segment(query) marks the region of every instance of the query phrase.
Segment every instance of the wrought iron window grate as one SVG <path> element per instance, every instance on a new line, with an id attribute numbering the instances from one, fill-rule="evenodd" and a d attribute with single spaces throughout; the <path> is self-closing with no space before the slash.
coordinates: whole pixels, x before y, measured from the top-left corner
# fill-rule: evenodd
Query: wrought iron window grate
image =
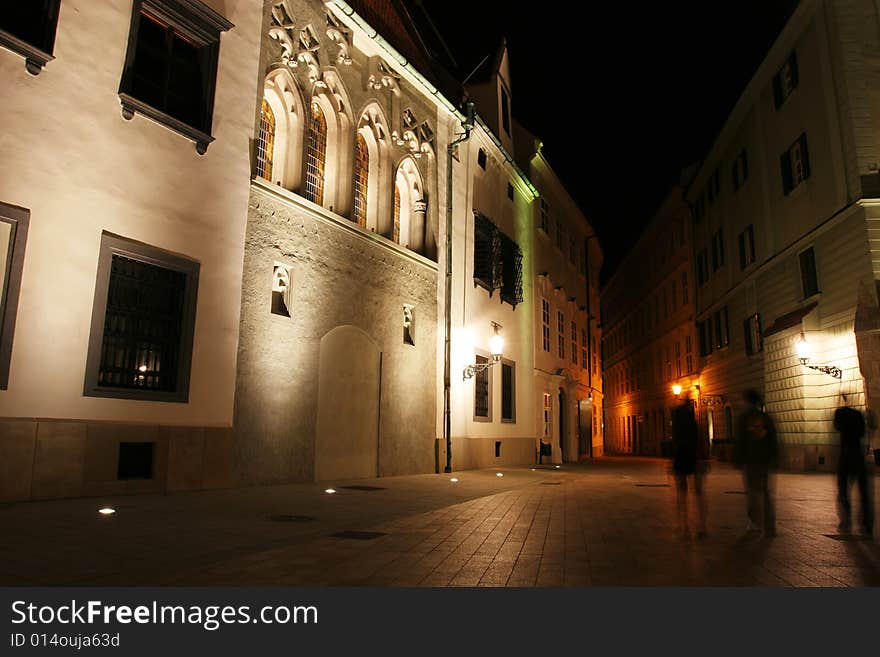
<path id="1" fill-rule="evenodd" d="M 369 154 L 366 142 L 362 135 L 358 134 L 356 140 L 355 165 L 354 188 L 354 219 L 357 224 L 362 227 L 366 227 L 369 169 Z"/>
<path id="2" fill-rule="evenodd" d="M 312 103 L 311 116 L 309 124 L 309 138 L 307 155 L 304 196 L 309 200 L 319 205 L 323 205 L 324 175 L 327 141 L 327 124 L 323 112 L 317 103 Z"/>
<path id="3" fill-rule="evenodd" d="M 98 377 L 98 386 L 172 392 L 176 389 L 183 313 L 183 302 L 186 280 L 184 273 L 118 255 L 113 255 L 109 283 L 100 366 Z"/>
<path id="4" fill-rule="evenodd" d="M 256 145 L 256 152 L 257 166 L 256 175 L 265 179 L 271 181 L 272 177 L 274 148 L 275 128 L 275 116 L 267 100 L 262 100 L 261 115 L 261 120 L 259 133 Z"/>
<path id="5" fill-rule="evenodd" d="M 488 217 L 476 211 L 474 211 L 474 283 L 489 290 L 490 294 L 499 288 L 501 300 L 515 306 L 523 301 L 522 284 L 522 251 L 515 241 L 500 231 Z"/>

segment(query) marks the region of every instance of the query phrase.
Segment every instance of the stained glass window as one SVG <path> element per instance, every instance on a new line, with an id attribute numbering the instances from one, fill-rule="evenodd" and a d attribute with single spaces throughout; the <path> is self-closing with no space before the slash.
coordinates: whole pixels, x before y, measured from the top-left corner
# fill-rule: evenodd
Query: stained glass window
<path id="1" fill-rule="evenodd" d="M 361 134 L 358 134 L 356 140 L 355 166 L 354 177 L 354 219 L 359 226 L 366 227 L 367 209 L 367 200 L 369 169 L 369 155 L 365 139 Z"/>
<path id="2" fill-rule="evenodd" d="M 304 196 L 309 200 L 319 205 L 323 205 L 324 178 L 327 140 L 327 123 L 320 106 L 316 103 L 312 103 L 306 169 Z"/>
<path id="3" fill-rule="evenodd" d="M 262 101 L 260 128 L 257 143 L 257 175 L 267 180 L 272 180 L 275 128 L 275 116 L 267 100 Z"/>

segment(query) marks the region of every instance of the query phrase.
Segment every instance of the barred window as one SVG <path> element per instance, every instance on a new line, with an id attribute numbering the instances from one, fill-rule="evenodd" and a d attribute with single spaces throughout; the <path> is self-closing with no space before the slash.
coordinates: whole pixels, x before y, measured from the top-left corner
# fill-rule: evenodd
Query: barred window
<path id="1" fill-rule="evenodd" d="M 199 264 L 148 246 L 104 234 L 102 239 L 84 395 L 105 396 L 187 402 Z"/>
<path id="2" fill-rule="evenodd" d="M 362 227 L 366 227 L 367 209 L 367 198 L 369 171 L 369 155 L 365 139 L 361 134 L 357 134 L 356 141 L 354 183 L 354 219 L 357 224 Z M 399 193 L 395 184 L 395 193 L 398 205 L 398 223 L 399 221 Z"/>
<path id="3" fill-rule="evenodd" d="M 572 364 L 577 365 L 578 361 L 577 346 L 577 339 L 578 335 L 577 330 L 577 326 L 575 321 L 571 321 L 570 326 L 570 360 Z"/>
<path id="4" fill-rule="evenodd" d="M 522 284 L 522 252 L 517 243 L 499 230 L 489 218 L 474 210 L 474 259 L 473 264 L 475 285 L 479 285 L 490 291 L 490 296 L 495 289 L 500 289 L 500 299 L 515 306 L 523 301 Z"/>
<path id="5" fill-rule="evenodd" d="M 311 120 L 309 126 L 309 137 L 307 154 L 304 196 L 309 200 L 319 205 L 323 204 L 324 179 L 327 139 L 327 124 L 323 112 L 317 103 L 312 103 L 311 110 Z"/>
<path id="6" fill-rule="evenodd" d="M 542 299 L 542 342 L 543 350 L 549 353 L 551 349 L 551 339 L 550 334 L 551 330 L 550 319 L 550 304 L 546 299 Z"/>
<path id="7" fill-rule="evenodd" d="M 267 100 L 263 98 L 261 110 L 261 120 L 259 133 L 256 146 L 256 175 L 270 181 L 272 180 L 273 163 L 275 130 L 275 116 Z"/>
<path id="8" fill-rule="evenodd" d="M 691 336 L 690 336 L 685 336 L 686 367 L 686 371 L 689 375 L 693 370 L 692 342 Z"/>

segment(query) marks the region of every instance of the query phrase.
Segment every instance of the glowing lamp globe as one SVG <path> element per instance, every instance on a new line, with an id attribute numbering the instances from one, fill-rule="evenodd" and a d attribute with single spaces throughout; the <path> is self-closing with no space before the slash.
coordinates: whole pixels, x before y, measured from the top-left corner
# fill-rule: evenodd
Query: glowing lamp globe
<path id="1" fill-rule="evenodd" d="M 504 340 L 502 336 L 497 333 L 490 338 L 489 342 L 490 350 L 494 360 L 499 360 L 503 354 Z"/>

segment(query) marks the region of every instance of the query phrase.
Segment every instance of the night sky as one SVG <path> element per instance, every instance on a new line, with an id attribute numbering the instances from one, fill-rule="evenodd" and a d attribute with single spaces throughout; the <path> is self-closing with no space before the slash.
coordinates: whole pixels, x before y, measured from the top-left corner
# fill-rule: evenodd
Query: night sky
<path id="1" fill-rule="evenodd" d="M 493 56 L 505 36 L 511 61 L 512 110 L 515 117 L 543 141 L 545 154 L 597 231 L 607 257 L 602 279 L 607 279 L 637 234 L 652 216 L 685 167 L 703 159 L 731 109 L 797 5 L 797 0 L 738 0 L 732 3 L 695 1 L 646 4 L 621 2 L 512 3 L 495 0 L 478 0 L 454 5 L 447 0 L 421 0 L 458 64 L 457 78 L 464 78 L 487 54 Z"/>

